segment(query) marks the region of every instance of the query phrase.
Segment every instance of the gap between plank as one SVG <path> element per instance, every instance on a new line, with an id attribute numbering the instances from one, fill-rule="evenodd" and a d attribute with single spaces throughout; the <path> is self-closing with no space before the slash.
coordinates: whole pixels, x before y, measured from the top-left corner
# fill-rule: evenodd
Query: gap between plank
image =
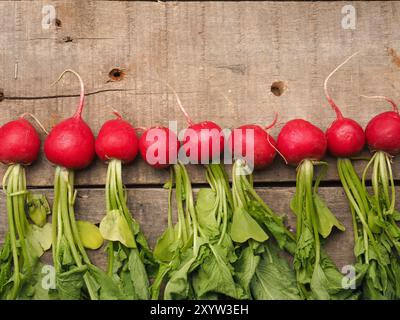
<path id="1" fill-rule="evenodd" d="M 277 181 L 275 182 L 254 182 L 254 188 L 292 188 L 296 187 L 296 181 Z M 124 186 L 128 189 L 163 189 L 164 184 L 154 183 L 148 184 L 127 184 Z M 93 184 L 88 184 L 86 185 L 75 185 L 74 188 L 77 189 L 85 189 L 102 190 L 106 187 L 103 185 Z M 322 181 L 319 186 L 321 187 L 334 188 L 342 187 L 341 181 Z M 32 185 L 27 187 L 29 189 L 45 189 L 43 190 L 53 189 L 53 186 L 46 186 Z M 201 188 L 205 188 L 209 187 L 209 183 L 193 183 L 192 187 L 196 189 Z M 394 183 L 396 187 L 400 186 L 400 180 L 395 180 Z M 366 183 L 367 187 L 371 187 L 371 181 L 367 179 Z"/>

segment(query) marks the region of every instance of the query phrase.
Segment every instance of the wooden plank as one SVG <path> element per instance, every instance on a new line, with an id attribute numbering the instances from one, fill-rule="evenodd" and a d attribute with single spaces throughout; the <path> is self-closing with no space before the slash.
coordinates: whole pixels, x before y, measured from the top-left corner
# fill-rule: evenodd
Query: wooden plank
<path id="1" fill-rule="evenodd" d="M 78 93 L 78 85 L 74 79 L 68 77 L 55 87 L 49 86 L 65 68 L 74 68 L 82 74 L 88 91 L 127 89 L 132 91 L 102 92 L 88 96 L 84 116 L 96 133 L 103 122 L 111 117 L 110 108 L 114 107 L 136 126 L 167 125 L 169 120 L 178 120 L 179 128 L 184 128 L 184 120 L 177 107 L 175 99 L 164 84 L 150 79 L 157 77 L 167 80 L 177 91 L 188 111 L 196 121 L 212 119 L 224 127 L 233 127 L 246 123 L 270 123 L 274 110 L 280 113 L 280 124 L 271 132 L 276 136 L 283 122 L 296 117 L 306 118 L 325 130 L 334 117 L 334 113 L 327 107 L 322 88 L 323 81 L 329 71 L 353 52 L 361 50 L 359 56 L 350 62 L 330 81 L 332 94 L 347 116 L 356 118 L 363 126 L 375 114 L 388 108 L 386 103 L 360 99 L 359 94 L 383 94 L 396 98 L 400 82 L 396 54 L 400 49 L 400 2 L 352 2 L 357 14 L 356 29 L 343 29 L 341 8 L 348 2 L 296 2 L 288 4 L 284 2 L 158 2 L 36 1 L 0 2 L 0 28 L 0 91 L 7 97 L 37 97 L 30 99 L 0 101 L 0 124 L 6 123 L 24 112 L 33 112 L 48 129 L 60 120 L 72 114 L 78 98 L 63 98 L 58 96 Z M 159 184 L 165 181 L 167 173 L 155 171 L 138 163 L 125 171 L 125 182 L 129 184 Z M 51 186 L 53 172 L 51 166 L 42 158 L 28 173 L 33 186 Z M 101 185 L 104 181 L 105 168 L 97 163 L 77 176 L 77 185 Z M 278 162 L 273 168 L 257 175 L 257 181 L 294 181 L 294 173 Z M 43 5 L 54 5 L 60 26 L 42 29 Z M 282 80 L 289 88 L 280 96 L 274 96 L 269 89 L 275 80 Z M 110 81 L 109 71 L 118 67 L 125 73 L 121 81 Z M 195 169 L 192 175 L 194 182 L 204 182 L 203 172 Z M 337 180 L 336 170 L 329 170 L 327 180 Z M 398 178 L 399 165 L 396 161 L 395 173 Z M 40 97 L 57 96 L 54 100 Z M 233 103 L 228 103 L 224 95 Z"/>
<path id="2" fill-rule="evenodd" d="M 128 206 L 135 217 L 141 225 L 142 229 L 147 237 L 151 246 L 154 246 L 157 238 L 160 235 L 167 224 L 167 190 L 154 188 L 140 188 L 136 189 L 128 189 Z M 327 250 L 339 267 L 353 262 L 353 237 L 351 216 L 343 190 L 336 187 L 325 187 L 320 189 L 320 193 L 339 220 L 346 226 L 346 232 L 334 232 L 326 243 Z M 105 202 L 104 191 L 100 189 L 79 189 L 78 197 L 76 205 L 76 211 L 78 218 L 88 220 L 94 223 L 99 223 L 103 217 L 104 211 L 102 204 Z M 275 188 L 257 188 L 257 191 L 260 195 L 276 212 L 287 216 L 289 226 L 295 229 L 295 217 L 291 212 L 289 206 L 290 198 L 293 196 L 294 188 L 290 188 L 274 187 Z M 6 229 L 5 206 L 5 197 L 1 193 L 0 200 L 0 239 L 3 241 Z M 105 263 L 105 253 L 101 250 L 91 253 L 95 262 L 103 266 Z M 52 192 L 49 190 L 34 189 L 38 192 L 44 192 L 51 202 Z M 400 195 L 400 188 L 397 188 L 397 194 Z"/>

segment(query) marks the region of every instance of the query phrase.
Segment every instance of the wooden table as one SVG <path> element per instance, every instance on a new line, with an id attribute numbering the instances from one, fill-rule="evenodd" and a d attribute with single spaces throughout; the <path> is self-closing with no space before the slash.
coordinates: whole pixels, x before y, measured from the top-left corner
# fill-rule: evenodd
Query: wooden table
<path id="1" fill-rule="evenodd" d="M 25 112 L 35 113 L 47 129 L 72 114 L 76 106 L 79 86 L 76 80 L 69 76 L 56 86 L 50 85 L 65 68 L 76 69 L 85 80 L 87 95 L 84 117 L 96 134 L 103 122 L 112 117 L 111 108 L 115 109 L 136 126 L 168 125 L 168 120 L 177 120 L 181 130 L 185 122 L 174 97 L 165 84 L 154 78 L 165 80 L 175 89 L 194 120 L 213 120 L 226 129 L 247 123 L 267 124 L 272 120 L 274 111 L 279 112 L 279 124 L 271 131 L 275 137 L 285 121 L 298 117 L 307 119 L 325 130 L 335 117 L 324 97 L 323 82 L 328 73 L 348 56 L 360 49 L 359 55 L 342 68 L 330 81 L 331 93 L 346 115 L 355 118 L 364 126 L 373 115 L 389 108 L 387 102 L 362 99 L 359 94 L 371 95 L 382 94 L 397 99 L 400 86 L 400 60 L 396 52 L 400 50 L 400 2 L 353 2 L 357 20 L 354 29 L 344 29 L 342 23 L 347 14 L 343 8 L 348 2 L 289 3 L 271 2 L 193 2 L 187 3 L 157 2 L 35 1 L 2 2 L 0 7 L 0 119 L 2 124 Z M 129 206 L 153 245 L 166 224 L 167 193 L 161 187 L 168 177 L 168 171 L 154 171 L 139 159 L 124 169 L 124 181 L 128 187 Z M 328 159 L 330 168 L 320 193 L 347 228 L 346 232 L 334 234 L 326 243 L 329 252 L 340 267 L 353 261 L 351 217 L 345 196 L 338 180 L 334 159 Z M 289 217 L 290 224 L 294 226 L 294 218 L 289 209 L 289 199 L 294 191 L 296 171 L 277 159 L 272 167 L 255 175 L 257 190 L 272 208 Z M 104 188 L 106 166 L 97 161 L 87 169 L 75 174 L 78 191 L 77 210 L 80 217 L 98 223 L 104 214 Z M 28 168 L 28 184 L 33 189 L 44 193 L 52 200 L 53 167 L 41 155 L 39 161 Z M 195 189 L 205 183 L 204 170 L 201 166 L 190 166 L 189 170 Z M 3 240 L 6 227 L 4 194 L 0 198 L 0 239 Z M 97 262 L 104 263 L 104 252 L 93 253 Z M 399 178 L 400 162 L 394 161 L 395 177 Z M 366 162 L 356 163 L 359 173 Z"/>

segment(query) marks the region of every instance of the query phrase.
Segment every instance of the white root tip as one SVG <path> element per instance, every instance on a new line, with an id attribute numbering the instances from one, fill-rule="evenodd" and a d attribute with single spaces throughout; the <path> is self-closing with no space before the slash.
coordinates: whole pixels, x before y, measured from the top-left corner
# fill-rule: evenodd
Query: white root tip
<path id="1" fill-rule="evenodd" d="M 35 116 L 31 113 L 27 112 L 25 113 L 20 116 L 21 118 L 25 118 L 26 116 L 30 116 L 37 124 L 46 135 L 50 134 L 49 133 L 45 128 L 43 125 L 36 116 Z"/>

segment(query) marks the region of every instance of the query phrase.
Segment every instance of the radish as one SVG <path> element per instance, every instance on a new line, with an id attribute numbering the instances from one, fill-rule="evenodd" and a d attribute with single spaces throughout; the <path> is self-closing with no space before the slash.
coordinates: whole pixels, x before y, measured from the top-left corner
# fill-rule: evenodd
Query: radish
<path id="1" fill-rule="evenodd" d="M 237 247 L 235 251 L 240 260 L 236 263 L 237 275 L 246 272 L 246 278 L 252 281 L 242 283 L 249 298 L 263 300 L 268 299 L 293 299 L 297 300 L 302 298 L 296 284 L 294 274 L 285 260 L 280 257 L 278 249 L 283 249 L 293 256 L 296 247 L 295 236 L 286 227 L 282 218 L 275 213 L 259 196 L 253 186 L 253 178 L 249 171 L 253 168 L 257 170 L 265 168 L 271 165 L 276 155 L 276 142 L 267 131 L 275 125 L 277 120 L 276 113 L 273 122 L 264 128 L 257 125 L 245 125 L 233 130 L 228 139 L 228 145 L 235 160 L 232 170 L 232 192 L 233 196 L 232 217 L 230 228 L 230 234 Z M 286 272 L 285 282 L 271 283 L 272 279 L 265 279 L 261 276 L 266 261 L 279 272 Z M 248 260 L 253 261 L 252 268 L 243 271 L 242 266 Z M 272 236 L 277 243 L 268 240 Z M 275 290 L 271 290 L 273 286 Z"/>
<path id="2" fill-rule="evenodd" d="M 94 146 L 95 140 L 92 132 L 88 125 L 83 121 L 82 116 L 84 101 L 84 84 L 80 77 L 75 71 L 67 69 L 62 73 L 57 81 L 61 79 L 65 73 L 70 72 L 74 74 L 79 78 L 81 85 L 80 101 L 75 113 L 72 117 L 61 122 L 55 126 L 45 140 L 44 148 L 44 152 L 48 160 L 54 164 L 71 170 L 82 169 L 88 166 L 93 160 L 95 153 Z"/>
<path id="3" fill-rule="evenodd" d="M 74 191 L 74 170 L 84 168 L 90 164 L 95 154 L 95 143 L 92 131 L 82 118 L 82 114 L 84 102 L 84 84 L 79 74 L 67 68 L 58 78 L 57 82 L 68 72 L 72 73 L 79 79 L 81 88 L 79 104 L 74 116 L 61 122 L 53 128 L 45 140 L 44 151 L 48 160 L 56 165 L 53 210 L 53 256 L 56 278 L 57 294 L 62 299 L 80 299 L 89 297 L 91 299 L 116 299 L 124 297 L 115 279 L 108 276 L 92 264 L 84 247 L 85 242 L 89 244 L 91 249 L 98 248 L 102 245 L 103 240 L 98 228 L 85 222 L 76 221 L 75 217 L 74 204 L 76 197 L 76 191 Z"/>
<path id="4" fill-rule="evenodd" d="M 321 160 L 325 155 L 327 147 L 327 141 L 323 132 L 317 127 L 305 120 L 301 119 L 295 119 L 287 122 L 280 132 L 277 141 L 277 147 L 285 160 L 288 164 L 296 166 L 305 161 L 311 160 L 316 161 Z"/>
<path id="5" fill-rule="evenodd" d="M 119 280 L 125 294 L 128 298 L 144 300 L 149 298 L 149 282 L 146 267 L 151 267 L 153 259 L 150 249 L 138 223 L 134 220 L 128 209 L 126 191 L 122 181 L 122 164 L 132 162 L 136 157 L 138 150 L 138 141 L 135 130 L 127 121 L 123 120 L 119 112 L 114 112 L 117 118 L 104 123 L 99 132 L 95 144 L 95 149 L 99 158 L 108 164 L 106 187 L 106 215 L 100 223 L 100 231 L 104 239 L 111 241 L 107 244 L 108 260 L 108 275 Z"/>
<path id="6" fill-rule="evenodd" d="M 363 298 L 368 299 L 391 299 L 398 300 L 400 296 L 400 277 L 398 273 L 400 269 L 400 229 L 397 222 L 400 221 L 400 213 L 396 210 L 395 195 L 395 188 L 391 164 L 392 160 L 400 151 L 400 117 L 396 103 L 387 97 L 380 96 L 364 97 L 369 98 L 377 98 L 384 99 L 392 105 L 392 110 L 377 115 L 370 120 L 365 131 L 367 143 L 370 149 L 374 154 L 364 170 L 361 183 L 353 171 L 343 165 L 342 174 L 352 175 L 352 179 L 347 187 L 350 191 L 349 197 L 352 201 L 352 206 L 358 215 L 360 225 L 361 223 L 358 239 L 356 236 L 356 252 L 358 265 L 367 267 L 363 281 Z M 371 180 L 372 184 L 372 194 L 367 190 L 366 179 L 370 169 L 372 170 Z"/>
<path id="7" fill-rule="evenodd" d="M 154 168 L 159 169 L 163 169 L 168 167 L 172 164 L 175 164 L 177 160 L 177 155 L 180 145 L 179 141 L 176 135 L 173 131 L 166 127 L 157 126 L 145 130 L 140 138 L 139 143 L 139 147 L 140 153 L 145 162 Z"/>
<path id="8" fill-rule="evenodd" d="M 25 166 L 36 161 L 40 148 L 40 138 L 34 127 L 22 116 L 18 119 L 7 123 L 0 128 L 0 161 L 9 166 L 3 179 L 3 186 L 7 199 L 7 213 L 9 230 L 6 236 L 5 242 L 0 250 L 0 299 L 21 299 L 34 298 L 36 294 L 35 284 L 41 281 L 39 257 L 51 247 L 51 227 L 46 222 L 46 217 L 49 212 L 47 200 L 44 196 L 31 194 L 27 189 L 26 184 Z M 34 224 L 30 224 L 28 218 L 29 214 Z M 36 202 L 40 197 L 41 203 Z"/>
<path id="9" fill-rule="evenodd" d="M 168 83 L 167 85 L 173 92 L 177 100 L 179 106 L 186 119 L 188 126 L 184 132 L 183 137 L 183 144 L 181 147 L 184 153 L 189 159 L 190 163 L 197 164 L 207 164 L 211 162 L 215 162 L 219 163 L 219 158 L 224 149 L 224 136 L 221 127 L 211 121 L 204 121 L 197 123 L 193 122 L 183 106 L 179 97 L 176 92 Z"/>
<path id="10" fill-rule="evenodd" d="M 163 169 L 167 168 L 172 164 L 176 164 L 177 162 L 178 151 L 180 147 L 180 143 L 177 136 L 173 131 L 166 127 L 160 126 L 155 126 L 144 130 L 139 140 L 139 150 L 142 158 L 147 164 L 156 169 Z M 156 81 L 160 81 L 165 84 L 173 90 L 180 104 L 179 98 L 171 86 L 162 80 L 154 79 Z"/>
<path id="11" fill-rule="evenodd" d="M 108 162 L 109 160 L 116 159 L 121 161 L 122 163 L 127 164 L 131 162 L 136 158 L 138 151 L 138 139 L 135 130 L 127 121 L 123 120 L 120 114 L 115 111 L 114 113 L 117 117 L 117 119 L 110 120 L 104 123 L 98 134 L 95 144 L 95 150 L 98 157 L 103 161 Z"/>
<path id="12" fill-rule="evenodd" d="M 196 164 L 200 163 L 205 164 L 215 160 L 219 161 L 219 157 L 224 148 L 224 139 L 222 133 L 222 129 L 215 123 L 211 121 L 205 121 L 198 123 L 194 123 L 188 118 L 188 126 L 184 133 L 184 138 L 182 147 L 186 155 L 190 158 L 191 163 Z"/>
<path id="13" fill-rule="evenodd" d="M 243 231 L 246 224 L 255 226 L 255 220 L 266 229 L 268 233 L 273 235 L 281 248 L 286 247 L 293 254 L 294 235 L 284 227 L 282 219 L 271 210 L 257 194 L 252 184 L 253 177 L 249 172 L 249 166 L 253 165 L 255 169 L 262 169 L 270 165 L 275 158 L 277 150 L 275 140 L 271 137 L 267 131 L 275 125 L 277 120 L 277 113 L 272 123 L 264 128 L 257 125 L 245 125 L 233 130 L 228 139 L 228 145 L 235 160 L 232 170 L 233 216 L 231 230 L 232 239 L 236 242 L 243 243 L 251 238 L 251 233 L 245 236 L 246 232 Z M 264 239 L 253 239 L 263 243 L 268 237 L 266 234 Z M 234 234 L 241 230 L 241 235 L 239 238 Z M 250 179 L 246 177 L 248 174 Z M 257 210 L 253 209 L 257 206 Z"/>
<path id="14" fill-rule="evenodd" d="M 373 118 L 370 121 L 367 125 L 365 133 L 368 146 L 373 152 L 378 151 L 382 151 L 387 153 L 392 156 L 396 156 L 400 151 L 400 117 L 397 105 L 394 101 L 386 97 L 379 96 L 366 97 L 369 98 L 381 98 L 387 100 L 392 106 L 392 111 L 388 111 L 377 115 Z"/>
<path id="15" fill-rule="evenodd" d="M 227 193 L 225 179 L 226 181 L 226 173 L 222 165 L 219 164 L 220 160 L 220 155 L 224 148 L 224 135 L 221 128 L 215 123 L 211 121 L 206 121 L 194 123 L 183 106 L 179 97 L 176 92 L 168 83 L 167 85 L 173 92 L 176 98 L 179 108 L 186 118 L 188 126 L 184 132 L 183 144 L 181 148 L 190 161 L 190 163 L 197 164 L 202 164 L 206 165 L 206 176 L 209 183 L 216 191 L 216 207 L 218 210 L 214 213 L 218 215 L 218 221 L 222 221 L 222 230 L 217 244 L 221 244 L 224 239 L 227 228 L 229 216 L 228 208 L 231 196 Z M 197 243 L 197 234 L 195 231 L 193 243 Z M 213 178 L 216 180 L 212 183 Z"/>
<path id="16" fill-rule="evenodd" d="M 367 143 L 370 149 L 374 154 L 367 166 L 363 175 L 364 186 L 366 175 L 370 167 L 373 167 L 372 183 L 375 195 L 376 204 L 379 210 L 379 214 L 384 214 L 390 217 L 394 215 L 395 211 L 394 183 L 391 165 L 391 159 L 400 152 L 400 117 L 396 103 L 387 97 L 379 96 L 366 97 L 369 98 L 382 98 L 388 101 L 392 106 L 392 111 L 384 112 L 371 119 L 366 128 L 365 133 Z M 392 192 L 389 192 L 389 184 Z"/>
<path id="17" fill-rule="evenodd" d="M 27 120 L 21 117 L 17 120 L 12 121 L 0 127 L 0 139 L 2 146 L 0 149 L 0 162 L 7 164 L 16 164 L 29 165 L 37 159 L 40 148 L 40 139 L 38 134 L 35 129 Z"/>
<path id="18" fill-rule="evenodd" d="M 235 159 L 244 159 L 248 164 L 253 165 L 255 169 L 263 169 L 270 165 L 273 161 L 276 155 L 276 143 L 273 137 L 268 134 L 267 130 L 273 127 L 277 120 L 277 113 L 273 122 L 273 123 L 263 128 L 257 125 L 245 125 L 233 130 L 228 139 L 228 144 L 231 153 Z"/>
<path id="19" fill-rule="evenodd" d="M 358 53 L 357 51 L 356 53 L 347 58 L 347 59 L 333 70 L 325 79 L 324 86 L 325 95 L 329 103 L 336 114 L 337 118 L 326 131 L 326 135 L 329 152 L 334 156 L 341 158 L 347 158 L 358 154 L 363 148 L 365 144 L 365 136 L 362 128 L 355 120 L 348 118 L 344 118 L 339 108 L 328 93 L 327 85 L 329 80 L 334 73 Z"/>
<path id="20" fill-rule="evenodd" d="M 297 218 L 296 236 L 297 244 L 293 262 L 299 289 L 305 299 L 346 299 L 353 298 L 353 292 L 342 288 L 342 275 L 322 249 L 320 237 L 327 238 L 331 232 L 334 226 L 340 230 L 344 231 L 344 227 L 335 217 L 318 194 L 318 189 L 322 176 L 327 168 L 327 163 L 320 160 L 324 157 L 327 147 L 327 141 L 323 131 L 306 120 L 296 119 L 286 123 L 279 134 L 276 146 L 288 164 L 297 166 L 296 191 L 291 203 L 291 208 Z M 325 169 L 314 182 L 314 165 L 323 165 Z"/>
<path id="21" fill-rule="evenodd" d="M 222 165 L 219 164 L 220 160 L 220 155 L 224 148 L 224 136 L 221 128 L 215 123 L 211 121 L 206 121 L 194 123 L 183 106 L 179 97 L 174 89 L 167 84 L 167 85 L 173 92 L 176 98 L 179 108 L 186 118 L 188 126 L 184 132 L 183 143 L 181 147 L 184 153 L 189 159 L 192 164 L 202 164 L 206 165 L 206 174 L 207 180 L 212 188 L 216 191 L 216 206 L 217 210 L 213 213 L 217 215 L 218 221 L 223 222 L 221 226 L 222 230 L 219 235 L 218 244 L 220 245 L 224 239 L 228 225 L 229 213 L 228 207 L 232 201 L 231 196 L 226 187 L 226 173 Z M 194 232 L 193 240 L 195 245 L 197 242 L 197 232 Z M 199 249 L 194 245 L 195 251 Z M 174 166 L 178 168 L 179 164 Z"/>

